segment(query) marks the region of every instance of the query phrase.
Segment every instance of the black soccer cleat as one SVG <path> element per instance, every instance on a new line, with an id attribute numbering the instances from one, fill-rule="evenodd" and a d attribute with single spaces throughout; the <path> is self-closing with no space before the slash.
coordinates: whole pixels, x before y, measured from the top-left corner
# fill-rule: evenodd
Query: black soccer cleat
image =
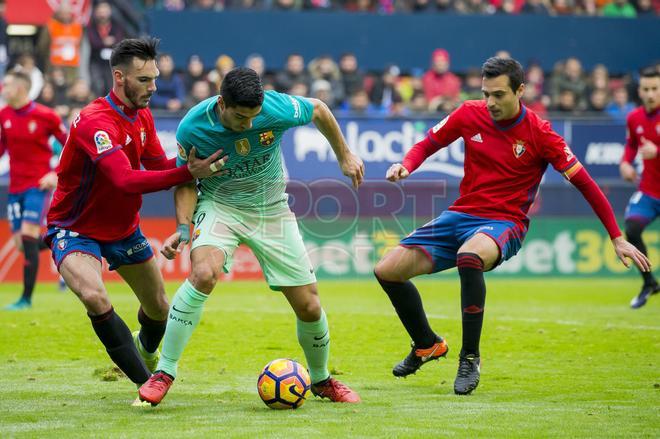
<path id="1" fill-rule="evenodd" d="M 470 354 L 459 358 L 459 365 L 457 375 L 454 384 L 454 393 L 460 395 L 465 395 L 469 394 L 478 386 L 480 378 L 480 357 L 473 354 Z"/>
<path id="2" fill-rule="evenodd" d="M 435 342 L 431 347 L 422 349 L 416 349 L 414 342 L 411 343 L 411 351 L 401 362 L 394 366 L 392 372 L 395 377 L 405 377 L 416 372 L 421 366 L 430 361 L 438 359 L 447 355 L 448 351 L 448 347 L 443 338 L 438 337 Z"/>
<path id="3" fill-rule="evenodd" d="M 656 294 L 660 291 L 660 286 L 657 282 L 656 284 L 646 285 L 643 286 L 639 294 L 632 299 L 630 304 L 631 308 L 636 309 L 641 307 L 645 305 L 648 299 L 651 295 Z"/>

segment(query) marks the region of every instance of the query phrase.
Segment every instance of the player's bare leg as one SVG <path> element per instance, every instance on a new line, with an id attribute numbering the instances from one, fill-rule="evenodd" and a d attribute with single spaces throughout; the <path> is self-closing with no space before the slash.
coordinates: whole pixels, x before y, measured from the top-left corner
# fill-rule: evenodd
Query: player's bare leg
<path id="1" fill-rule="evenodd" d="M 27 309 L 31 308 L 32 302 L 32 295 L 36 282 L 39 264 L 39 253 L 40 249 L 39 245 L 41 228 L 39 224 L 23 221 L 19 232 L 13 234 L 12 238 L 17 249 L 22 252 L 24 257 L 23 276 L 23 291 L 20 298 L 14 303 L 4 309 L 14 311 Z"/>
<path id="2" fill-rule="evenodd" d="M 136 295 L 141 305 L 137 315 L 141 328 L 133 334 L 135 344 L 147 367 L 152 372 L 156 369 L 159 358 L 158 347 L 165 332 L 169 307 L 161 272 L 158 268 L 155 257 L 139 264 L 120 266 L 117 271 L 128 284 Z"/>
<path id="3" fill-rule="evenodd" d="M 87 254 L 75 252 L 67 255 L 61 263 L 59 269 L 68 286 L 85 306 L 95 332 L 105 347 L 110 357 L 121 370 L 136 384 L 143 384 L 150 375 L 135 346 L 129 329 L 124 322 L 114 311 L 102 281 L 101 270 L 101 262 L 95 258 Z"/>
<path id="4" fill-rule="evenodd" d="M 203 307 L 205 302 L 215 286 L 225 261 L 225 253 L 220 249 L 210 246 L 201 246 L 194 249 L 191 254 L 192 271 L 188 279 L 181 285 L 173 299 L 169 312 L 168 321 L 163 341 L 162 354 L 155 373 L 139 390 L 139 398 L 154 405 L 159 404 L 168 392 L 177 374 L 177 364 L 196 327 L 201 319 Z"/>
<path id="5" fill-rule="evenodd" d="M 463 244 L 459 249 L 457 255 L 457 266 L 461 282 L 462 336 L 462 344 L 457 375 L 454 385 L 455 394 L 470 394 L 477 386 L 480 379 L 480 359 L 479 344 L 483 321 L 486 289 L 483 272 L 492 269 L 500 259 L 500 249 L 496 242 L 490 237 L 482 233 L 477 233 Z"/>
<path id="6" fill-rule="evenodd" d="M 312 391 L 315 395 L 327 398 L 334 402 L 341 402 L 354 403 L 361 402 L 358 394 L 331 376 L 328 370 L 328 363 L 330 348 L 330 337 L 328 324 L 326 316 L 321 306 L 316 282 L 307 285 L 282 287 L 282 291 L 297 316 L 297 334 L 298 340 L 305 354 L 312 382 Z"/>
<path id="7" fill-rule="evenodd" d="M 400 246 L 388 252 L 377 264 L 374 272 L 378 281 L 389 297 L 400 319 L 412 340 L 411 350 L 407 356 L 393 368 L 393 374 L 398 377 L 404 377 L 414 373 L 423 365 L 432 360 L 436 360 L 447 355 L 448 347 L 444 339 L 435 333 L 431 328 L 424 310 L 421 297 L 417 289 L 410 279 L 422 274 L 429 274 L 433 269 L 432 262 L 421 249 L 414 247 L 409 248 Z"/>

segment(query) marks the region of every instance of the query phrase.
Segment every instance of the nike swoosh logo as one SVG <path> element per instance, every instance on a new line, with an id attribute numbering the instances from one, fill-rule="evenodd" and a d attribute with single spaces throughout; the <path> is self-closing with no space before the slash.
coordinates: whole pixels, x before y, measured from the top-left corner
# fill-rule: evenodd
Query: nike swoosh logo
<path id="1" fill-rule="evenodd" d="M 326 333 L 319 337 L 315 336 L 313 338 L 318 341 L 323 339 L 324 338 L 328 335 L 328 331 L 326 331 Z"/>
<path id="2" fill-rule="evenodd" d="M 442 345 L 438 344 L 436 346 L 430 354 L 426 356 L 422 356 L 421 358 L 422 362 L 425 362 L 432 358 L 435 353 L 440 347 Z"/>
<path id="3" fill-rule="evenodd" d="M 192 311 L 188 312 L 177 309 L 175 305 L 172 306 L 172 307 L 174 311 L 176 311 L 183 314 L 191 314 L 194 312 Z"/>

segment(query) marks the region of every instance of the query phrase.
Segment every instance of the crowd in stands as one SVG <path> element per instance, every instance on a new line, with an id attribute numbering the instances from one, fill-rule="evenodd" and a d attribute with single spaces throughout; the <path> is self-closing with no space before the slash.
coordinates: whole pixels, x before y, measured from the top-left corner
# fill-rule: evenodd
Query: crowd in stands
<path id="1" fill-rule="evenodd" d="M 245 60 L 235 60 L 224 54 L 218 56 L 212 68 L 207 68 L 198 55 L 191 55 L 185 65 L 177 65 L 170 55 L 163 53 L 158 58 L 160 76 L 157 81 L 157 91 L 150 102 L 153 112 L 180 115 L 199 102 L 218 93 L 223 79 L 227 72 L 238 65 L 246 65 L 259 73 L 266 88 L 291 94 L 318 98 L 325 102 L 339 115 L 398 117 L 434 116 L 452 111 L 464 100 L 481 98 L 481 76 L 478 66 L 460 74 L 451 71 L 451 54 L 440 47 L 431 53 L 427 70 L 404 71 L 396 65 L 388 65 L 378 72 L 363 70 L 355 54 L 345 53 L 337 59 L 325 54 L 308 60 L 295 53 L 289 55 L 282 70 L 270 69 L 262 55 L 252 54 Z M 49 58 L 41 61 L 28 53 L 18 57 L 8 68 L 20 68 L 30 73 L 32 80 L 31 98 L 54 109 L 66 120 L 72 120 L 84 106 L 96 97 L 105 95 L 112 86 L 112 78 L 108 63 L 112 46 L 124 37 L 131 36 L 131 31 L 113 17 L 115 9 L 105 1 L 98 1 L 85 19 L 85 13 L 76 13 L 63 1 L 48 25 Z M 599 65 L 586 73 L 577 57 L 558 62 L 551 72 L 544 71 L 539 64 L 530 61 L 526 67 L 526 89 L 522 99 L 527 106 L 543 116 L 554 113 L 560 116 L 594 115 L 623 120 L 635 104 L 636 95 L 634 74 L 613 78 L 605 66 Z M 90 56 L 88 63 L 82 63 L 80 47 L 88 43 Z M 81 39 L 71 47 L 71 34 Z M 170 1 L 156 2 L 162 7 L 170 6 Z M 67 39 L 61 40 L 56 36 L 63 31 Z M 506 51 L 500 51 L 497 56 L 510 56 Z"/>
<path id="2" fill-rule="evenodd" d="M 206 11 L 211 10 L 219 11 L 226 10 L 271 10 L 340 11 L 387 14 L 396 13 L 428 13 L 432 12 L 466 14 L 532 14 L 555 15 L 580 15 L 633 18 L 647 15 L 652 16 L 660 14 L 660 3 L 656 0 L 485 0 L 137 0 L 143 9 L 153 8 L 174 11 L 186 9 Z"/>

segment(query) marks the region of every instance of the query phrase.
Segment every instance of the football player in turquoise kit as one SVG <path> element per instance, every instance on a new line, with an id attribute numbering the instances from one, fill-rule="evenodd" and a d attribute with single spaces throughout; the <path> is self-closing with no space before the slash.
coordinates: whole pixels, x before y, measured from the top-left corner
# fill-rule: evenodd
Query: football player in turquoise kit
<path id="1" fill-rule="evenodd" d="M 329 335 L 327 319 L 319 300 L 314 272 L 298 229 L 295 216 L 288 208 L 285 179 L 281 159 L 280 143 L 283 133 L 290 128 L 314 122 L 333 148 L 342 171 L 357 188 L 362 182 L 364 171 L 363 162 L 350 151 L 334 117 L 326 105 L 320 101 L 269 91 L 265 92 L 257 74 L 249 68 L 237 68 L 228 73 L 223 82 L 220 95 L 206 100 L 191 109 L 181 122 L 177 132 L 179 147 L 178 164 L 186 163 L 187 152 L 194 145 L 203 157 L 221 149 L 229 154 L 221 176 L 206 179 L 196 188 L 193 184 L 180 185 L 175 192 L 178 231 L 166 240 L 162 252 L 168 258 L 174 258 L 181 245 L 190 239 L 189 224 L 194 223 L 191 254 L 192 272 L 173 298 L 164 339 L 162 355 L 155 374 L 139 390 L 139 398 L 154 405 L 162 400 L 176 376 L 179 359 L 201 317 L 203 306 L 214 287 L 221 270 L 229 272 L 234 251 L 241 242 L 250 247 L 259 261 L 270 288 L 282 292 L 297 315 L 297 336 L 306 358 L 312 381 L 312 393 L 336 402 L 356 403 L 360 401 L 358 394 L 332 377 L 328 371 Z"/>

